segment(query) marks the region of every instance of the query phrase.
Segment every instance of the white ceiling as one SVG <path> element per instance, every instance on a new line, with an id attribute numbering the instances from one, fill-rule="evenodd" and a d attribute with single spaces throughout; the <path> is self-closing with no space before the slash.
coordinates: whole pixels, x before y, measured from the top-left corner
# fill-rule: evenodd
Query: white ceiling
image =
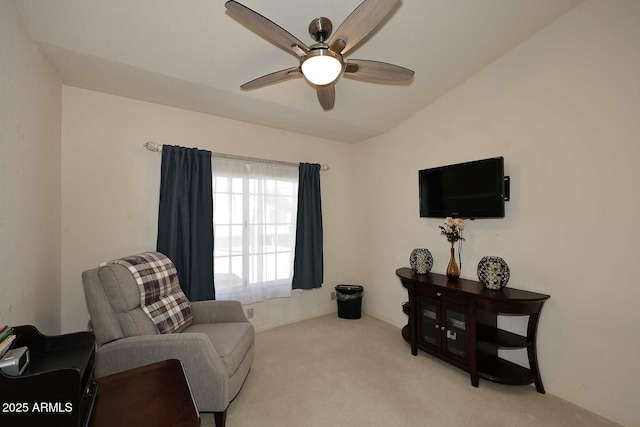
<path id="1" fill-rule="evenodd" d="M 296 58 L 258 36 L 229 16 L 222 0 L 15 0 L 30 34 L 53 65 L 64 84 L 196 111 L 345 142 L 357 142 L 389 131 L 584 0 L 403 0 L 377 30 L 346 58 L 376 60 L 397 64 L 416 71 L 411 84 L 387 85 L 342 79 L 336 84 L 336 107 L 327 113 L 320 108 L 314 88 L 303 79 L 295 79 L 252 91 L 240 91 L 240 85 L 264 74 L 298 65 Z M 313 42 L 307 30 L 310 21 L 319 15 L 331 18 L 335 29 L 362 0 L 239 0 L 242 4 L 267 17 L 310 46 Z"/>

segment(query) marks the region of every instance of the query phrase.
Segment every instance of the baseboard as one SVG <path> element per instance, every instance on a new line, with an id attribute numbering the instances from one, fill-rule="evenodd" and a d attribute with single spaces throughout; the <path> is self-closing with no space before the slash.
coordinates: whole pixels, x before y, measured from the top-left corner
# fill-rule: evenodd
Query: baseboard
<path id="1" fill-rule="evenodd" d="M 401 329 L 405 326 L 406 326 L 407 323 L 402 324 L 398 324 L 398 323 L 382 316 L 377 315 L 369 313 L 363 312 L 363 314 L 366 314 L 379 320 Z"/>
<path id="2" fill-rule="evenodd" d="M 333 313 L 337 313 L 337 308 L 336 310 L 328 311 L 324 313 L 317 314 L 317 313 L 309 316 L 296 319 L 280 323 L 256 329 L 255 332 L 260 332 L 292 324 L 319 317 L 327 315 Z"/>
<path id="3" fill-rule="evenodd" d="M 276 324 L 269 326 L 260 328 L 255 330 L 255 332 L 260 332 L 296 323 L 312 319 L 334 313 L 337 313 L 337 308 L 336 310 L 328 311 L 324 313 L 316 314 L 309 316 Z M 363 311 L 362 314 L 372 317 L 391 325 L 396 327 L 401 330 L 406 324 L 399 324 L 387 318 L 369 313 Z"/>

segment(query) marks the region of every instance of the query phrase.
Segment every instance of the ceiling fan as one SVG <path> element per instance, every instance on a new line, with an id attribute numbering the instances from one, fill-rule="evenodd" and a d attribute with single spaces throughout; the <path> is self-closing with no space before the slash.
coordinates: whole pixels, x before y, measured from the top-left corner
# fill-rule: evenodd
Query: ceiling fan
<path id="1" fill-rule="evenodd" d="M 343 58 L 362 41 L 391 11 L 399 0 L 365 0 L 348 16 L 332 36 L 332 22 L 326 17 L 315 18 L 309 25 L 309 34 L 318 43 L 308 46 L 270 20 L 236 1 L 230 0 L 224 4 L 230 15 L 256 33 L 277 46 L 294 55 L 299 59 L 300 65 L 268 74 L 243 84 L 240 89 L 248 90 L 299 77 L 305 77 L 307 81 L 315 86 L 320 104 L 325 111 L 331 110 L 335 103 L 335 84 L 341 75 L 357 80 L 371 80 L 395 82 L 412 80 L 415 71 L 395 65 L 377 61 L 352 59 L 347 60 Z"/>

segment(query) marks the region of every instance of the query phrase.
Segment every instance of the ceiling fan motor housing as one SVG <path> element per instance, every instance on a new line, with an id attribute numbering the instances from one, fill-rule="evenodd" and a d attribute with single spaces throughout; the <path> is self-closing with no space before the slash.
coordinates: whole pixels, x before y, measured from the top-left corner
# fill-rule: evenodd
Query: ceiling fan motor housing
<path id="1" fill-rule="evenodd" d="M 309 33 L 314 40 L 321 43 L 329 39 L 330 36 L 333 29 L 332 23 L 329 18 L 323 17 L 318 17 L 311 21 L 309 25 Z"/>

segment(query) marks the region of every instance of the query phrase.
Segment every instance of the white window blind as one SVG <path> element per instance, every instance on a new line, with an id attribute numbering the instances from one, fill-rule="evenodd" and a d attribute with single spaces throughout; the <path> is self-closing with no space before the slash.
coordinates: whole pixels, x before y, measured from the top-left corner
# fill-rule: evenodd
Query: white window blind
<path id="1" fill-rule="evenodd" d="M 212 161 L 214 217 L 214 274 L 216 298 L 239 300 L 243 304 L 249 304 L 268 299 L 290 296 L 295 248 L 298 181 L 298 167 L 213 157 Z"/>

